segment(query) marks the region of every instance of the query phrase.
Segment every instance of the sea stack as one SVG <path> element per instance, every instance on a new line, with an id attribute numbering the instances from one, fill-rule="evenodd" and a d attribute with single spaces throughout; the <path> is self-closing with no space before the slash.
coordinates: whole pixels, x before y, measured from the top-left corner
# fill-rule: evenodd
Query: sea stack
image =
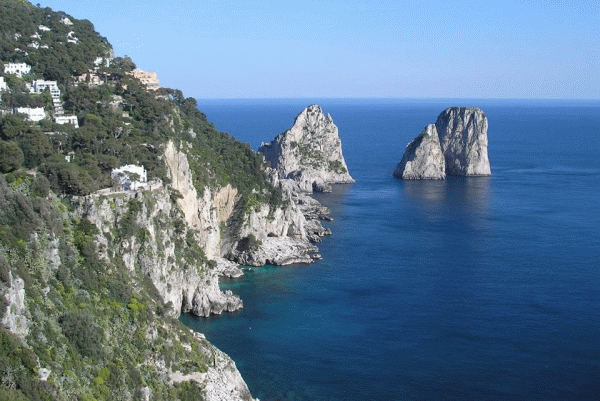
<path id="1" fill-rule="evenodd" d="M 445 164 L 444 157 L 435 125 L 430 123 L 418 136 L 407 145 L 403 158 L 396 168 L 394 175 L 403 179 L 444 179 L 446 175 L 445 172 Z"/>
<path id="2" fill-rule="evenodd" d="M 452 107 L 443 111 L 438 117 L 435 125 L 430 124 L 420 135 L 408 144 L 402 160 L 395 169 L 394 176 L 405 179 L 443 179 L 447 175 L 470 176 L 487 176 L 491 175 L 488 153 L 488 140 L 487 136 L 488 122 L 484 112 L 478 108 L 464 107 Z M 440 173 L 439 157 L 437 157 L 438 149 L 443 155 L 443 165 Z"/>
<path id="3" fill-rule="evenodd" d="M 465 107 L 453 107 L 445 110 L 439 115 L 435 125 L 438 133 L 446 164 L 446 174 L 451 175 L 474 176 L 487 176 L 491 175 L 488 153 L 488 139 L 487 135 L 488 121 L 483 111 L 477 108 Z"/>
<path id="4" fill-rule="evenodd" d="M 320 106 L 312 105 L 302 111 L 296 118 L 294 125 L 288 130 L 280 134 L 271 143 L 263 143 L 258 150 L 277 172 L 280 179 L 292 179 L 301 191 L 308 192 L 326 192 L 331 190 L 330 184 L 341 183 L 353 183 L 354 179 L 350 175 L 343 155 L 341 143 L 338 133 L 338 129 L 330 115 L 325 116 Z"/>

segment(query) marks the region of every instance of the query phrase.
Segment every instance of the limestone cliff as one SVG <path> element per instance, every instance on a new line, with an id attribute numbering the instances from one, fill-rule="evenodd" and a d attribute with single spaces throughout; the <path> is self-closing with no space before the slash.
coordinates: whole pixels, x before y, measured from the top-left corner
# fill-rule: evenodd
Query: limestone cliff
<path id="1" fill-rule="evenodd" d="M 399 178 L 408 179 L 445 179 L 445 172 L 444 157 L 435 125 L 429 124 L 421 134 L 408 144 L 403 157 L 401 161 L 396 168 L 394 175 Z"/>
<path id="2" fill-rule="evenodd" d="M 176 202 L 184 213 L 187 224 L 193 229 L 198 231 L 199 244 L 209 259 L 213 259 L 221 256 L 221 237 L 220 224 L 226 222 L 232 215 L 236 202 L 237 190 L 230 185 L 217 189 L 212 189 L 208 187 L 203 188 L 203 192 L 199 194 L 193 183 L 192 174 L 186 153 L 176 150 L 174 143 L 170 140 L 165 148 L 164 157 L 172 179 L 172 189 L 177 191 L 183 196 Z"/>
<path id="3" fill-rule="evenodd" d="M 446 175 L 479 176 L 486 176 L 491 175 L 490 165 L 488 157 L 488 140 L 487 136 L 488 124 L 487 117 L 479 108 L 460 107 L 452 107 L 443 111 L 438 117 L 435 125 L 431 124 L 416 138 L 408 144 L 402 159 L 394 172 L 395 177 L 406 179 L 444 179 Z"/>
<path id="4" fill-rule="evenodd" d="M 491 175 L 490 165 L 488 157 L 488 139 L 487 135 L 488 121 L 482 110 L 470 107 L 452 107 L 443 111 L 437 118 L 436 127 L 446 162 L 446 173 L 450 175 L 478 176 L 486 176 Z"/>
<path id="5" fill-rule="evenodd" d="M 253 399 L 248 388 L 236 366 L 235 362 L 226 354 L 221 351 L 205 340 L 204 335 L 199 333 L 192 333 L 203 346 L 202 350 L 203 356 L 210 360 L 211 364 L 209 368 L 206 372 L 197 372 L 185 374 L 179 371 L 169 372 L 169 380 L 173 383 L 180 383 L 188 381 L 193 381 L 203 386 L 205 390 L 205 399 L 208 401 L 220 401 L 224 400 L 239 401 L 252 401 Z M 193 351 L 190 346 L 189 351 Z"/>
<path id="6" fill-rule="evenodd" d="M 302 111 L 296 118 L 294 125 L 288 130 L 280 134 L 271 142 L 262 144 L 259 151 L 277 172 L 280 178 L 293 180 L 301 191 L 308 192 L 318 191 L 322 192 L 330 190 L 329 184 L 340 183 L 353 183 L 354 181 L 350 175 L 342 151 L 341 143 L 338 133 L 338 129 L 330 115 L 325 116 L 318 105 L 311 105 Z"/>
<path id="7" fill-rule="evenodd" d="M 245 224 L 241 227 L 240 236 L 241 240 L 236 242 L 234 247 L 229 250 L 228 257 L 242 265 L 261 266 L 266 264 L 277 265 L 287 265 L 295 263 L 309 263 L 321 258 L 317 248 L 311 242 L 318 242 L 321 236 L 330 234 L 330 231 L 323 228 L 319 221 L 308 220 L 303 210 L 291 197 L 287 206 L 270 213 L 269 206 L 263 205 L 248 216 Z"/>
<path id="8" fill-rule="evenodd" d="M 119 256 L 130 271 L 137 269 L 150 278 L 165 303 L 172 305 L 173 313 L 190 312 L 201 317 L 242 308 L 242 301 L 230 292 L 221 292 L 218 285 L 219 275 L 235 277 L 243 274 L 238 267 L 223 257 L 244 265 L 258 266 L 267 264 L 284 265 L 295 263 L 309 263 L 321 257 L 313 243 L 331 232 L 321 225 L 320 221 L 327 218 L 327 210 L 309 196 L 288 189 L 283 192 L 283 203 L 278 206 L 260 203 L 247 210 L 241 210 L 237 205 L 239 198 L 237 190 L 229 185 L 222 188 L 203 188 L 200 195 L 195 187 L 185 148 L 177 150 L 173 141 L 166 144 L 164 156 L 172 182 L 170 186 L 156 185 L 144 191 L 112 193 L 74 198 L 79 215 L 88 219 L 100 230 L 97 239 L 107 260 Z M 115 227 L 120 228 L 115 236 Z M 289 184 L 290 180 L 280 180 Z"/>
<path id="9" fill-rule="evenodd" d="M 198 316 L 206 316 L 239 309 L 242 305 L 242 301 L 230 292 L 222 293 L 218 285 L 218 270 L 208 268 L 202 250 L 196 244 L 202 242 L 201 233 L 186 226 L 184 214 L 173 204 L 169 189 L 162 187 L 150 191 L 121 193 L 114 196 L 89 196 L 75 201 L 80 203 L 78 210 L 80 215 L 86 218 L 98 227 L 100 232 L 97 236 L 98 243 L 103 244 L 103 256 L 107 259 L 119 256 L 131 272 L 138 268 L 150 278 L 166 304 L 171 304 L 175 314 L 182 312 L 191 312 Z M 114 235 L 115 227 L 122 227 L 118 236 Z"/>
<path id="10" fill-rule="evenodd" d="M 24 281 L 18 277 L 13 278 L 11 273 L 9 271 L 9 286 L 4 289 L 0 282 L 0 297 L 4 296 L 7 305 L 1 322 L 8 330 L 21 338 L 26 337 L 29 333 L 30 319 L 27 317 L 28 311 L 25 304 L 25 292 Z"/>

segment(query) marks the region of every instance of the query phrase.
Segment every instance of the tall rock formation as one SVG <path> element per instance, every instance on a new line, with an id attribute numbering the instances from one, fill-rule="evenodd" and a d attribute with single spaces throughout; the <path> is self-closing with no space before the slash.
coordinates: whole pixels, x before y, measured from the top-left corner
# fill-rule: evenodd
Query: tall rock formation
<path id="1" fill-rule="evenodd" d="M 401 161 L 396 168 L 393 175 L 403 179 L 444 179 L 446 175 L 445 172 L 445 164 L 444 157 L 435 125 L 430 123 L 420 135 L 408 144 L 404 155 Z"/>
<path id="2" fill-rule="evenodd" d="M 282 179 L 291 179 L 296 182 L 300 190 L 306 192 L 316 191 L 321 192 L 330 191 L 330 184 L 339 183 L 353 183 L 354 181 L 350 175 L 343 155 L 338 130 L 330 115 L 325 116 L 320 106 L 316 105 L 311 105 L 301 112 L 296 118 L 294 125 L 288 130 L 280 134 L 270 143 L 263 143 L 259 150 L 264 156 Z"/>
<path id="3" fill-rule="evenodd" d="M 488 140 L 487 136 L 488 120 L 481 109 L 469 107 L 453 107 L 445 110 L 439 115 L 435 125 L 437 130 L 446 162 L 446 173 L 450 175 L 477 176 L 487 176 L 491 175 L 488 153 Z"/>
<path id="4" fill-rule="evenodd" d="M 394 176 L 405 179 L 443 179 L 446 175 L 479 176 L 487 176 L 491 175 L 487 146 L 488 142 L 487 134 L 488 124 L 487 118 L 481 109 L 468 107 L 452 107 L 443 111 L 438 117 L 435 125 L 431 124 L 416 138 L 408 144 L 402 159 L 394 172 Z"/>

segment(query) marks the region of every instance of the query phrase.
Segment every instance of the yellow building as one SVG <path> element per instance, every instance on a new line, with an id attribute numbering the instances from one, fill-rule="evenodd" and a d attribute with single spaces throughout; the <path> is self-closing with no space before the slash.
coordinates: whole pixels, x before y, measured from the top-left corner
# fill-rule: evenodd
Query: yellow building
<path id="1" fill-rule="evenodd" d="M 156 72 L 149 72 L 137 69 L 133 71 L 133 76 L 147 86 L 148 89 L 152 90 L 156 90 L 160 88 L 159 84 L 159 80 Z"/>

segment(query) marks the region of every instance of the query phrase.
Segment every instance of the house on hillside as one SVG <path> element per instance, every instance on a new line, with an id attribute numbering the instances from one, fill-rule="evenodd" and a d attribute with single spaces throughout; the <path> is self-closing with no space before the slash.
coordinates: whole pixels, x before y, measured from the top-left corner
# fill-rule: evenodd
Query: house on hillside
<path id="1" fill-rule="evenodd" d="M 5 82 L 4 77 L 0 77 L 0 92 L 7 91 L 8 89 L 7 83 Z"/>
<path id="2" fill-rule="evenodd" d="M 94 62 L 95 68 L 97 71 L 100 67 L 104 66 L 105 67 L 110 67 L 110 65 L 113 59 L 112 57 L 97 57 Z"/>
<path id="3" fill-rule="evenodd" d="M 33 93 L 39 94 L 43 93 L 47 88 L 50 93 L 52 98 L 60 98 L 60 89 L 58 88 L 57 81 L 51 81 L 37 80 L 32 83 L 29 90 Z"/>
<path id="4" fill-rule="evenodd" d="M 148 90 L 156 90 L 160 88 L 159 84 L 159 80 L 156 72 L 149 72 L 137 69 L 132 71 L 133 77 L 139 80 L 146 85 Z"/>
<path id="5" fill-rule="evenodd" d="M 47 117 L 43 107 L 35 108 L 30 108 L 20 107 L 18 108 L 14 108 L 13 110 L 13 114 L 19 114 L 17 113 L 26 114 L 28 120 L 33 122 L 37 122 Z"/>
<path id="6" fill-rule="evenodd" d="M 31 66 L 30 66 L 25 63 L 6 63 L 8 64 L 4 64 L 4 73 L 7 74 L 12 74 L 16 75 L 21 78 L 22 76 L 30 73 L 31 71 Z"/>
<path id="7" fill-rule="evenodd" d="M 147 172 L 143 166 L 131 165 L 126 165 L 116 169 L 111 170 L 111 177 L 117 181 L 122 190 L 126 191 L 135 190 L 142 188 L 147 186 Z"/>
<path id="8" fill-rule="evenodd" d="M 64 124 L 70 124 L 74 126 L 75 128 L 79 128 L 77 116 L 55 116 L 54 121 L 55 119 L 55 123 L 63 125 Z"/>
<path id="9" fill-rule="evenodd" d="M 86 83 L 89 87 L 102 85 L 105 83 L 103 78 L 100 74 L 88 72 L 88 73 L 78 76 L 74 77 L 75 86 L 77 86 L 81 83 Z"/>

